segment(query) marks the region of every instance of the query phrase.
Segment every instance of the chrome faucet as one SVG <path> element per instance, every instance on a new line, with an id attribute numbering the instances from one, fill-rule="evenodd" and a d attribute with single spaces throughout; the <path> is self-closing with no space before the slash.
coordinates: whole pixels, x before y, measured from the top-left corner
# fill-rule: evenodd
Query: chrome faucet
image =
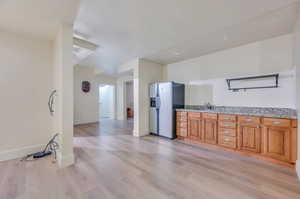
<path id="1" fill-rule="evenodd" d="M 208 102 L 209 103 L 205 103 L 205 107 L 210 110 L 214 110 L 215 108 L 216 107 L 212 104 Z"/>

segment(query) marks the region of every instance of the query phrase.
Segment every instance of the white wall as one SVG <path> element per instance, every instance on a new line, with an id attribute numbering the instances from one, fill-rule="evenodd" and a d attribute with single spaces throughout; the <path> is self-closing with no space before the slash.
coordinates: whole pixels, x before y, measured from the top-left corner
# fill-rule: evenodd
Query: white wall
<path id="1" fill-rule="evenodd" d="M 139 59 L 138 64 L 134 68 L 134 136 L 143 136 L 149 134 L 149 109 L 150 105 L 149 98 L 149 84 L 154 82 L 161 81 L 163 77 L 163 69 L 162 65 L 151 62 L 143 59 Z"/>
<path id="2" fill-rule="evenodd" d="M 75 125 L 82 124 L 98 122 L 99 120 L 99 105 L 98 101 L 99 97 L 99 83 L 97 82 L 97 78 L 95 74 L 94 73 L 94 68 L 92 67 L 80 66 L 75 66 L 74 69 L 74 123 Z M 82 81 L 88 81 L 91 83 L 91 87 L 90 92 L 86 93 L 82 91 Z"/>
<path id="3" fill-rule="evenodd" d="M 296 68 L 296 96 L 298 115 L 298 127 L 300 127 L 300 113 L 299 115 L 300 107 L 300 17 L 299 17 L 295 26 L 294 34 L 294 38 L 293 43 L 294 41 L 293 50 L 293 58 L 294 64 Z M 300 133 L 300 128 L 298 128 L 298 161 L 297 159 L 296 167 L 299 179 L 300 179 L 300 138 L 299 131 Z"/>
<path id="4" fill-rule="evenodd" d="M 235 48 L 222 51 L 185 61 L 167 65 L 164 69 L 164 79 L 167 80 L 181 82 L 191 85 L 201 85 L 200 87 L 194 86 L 191 90 L 186 92 L 186 104 L 194 104 L 199 100 L 199 104 L 207 100 L 217 105 L 238 106 L 243 106 L 286 107 L 295 108 L 295 72 L 293 68 L 292 57 L 292 45 L 293 39 L 292 35 L 286 35 L 262 41 Z M 277 89 L 249 90 L 246 92 L 234 92 L 228 91 L 225 79 L 235 77 L 252 75 L 269 74 L 278 72 L 282 74 L 279 81 L 281 87 Z M 191 88 L 188 85 L 187 90 Z"/>
<path id="5" fill-rule="evenodd" d="M 20 157 L 26 154 L 40 150 L 41 146 L 45 144 L 52 135 L 52 121 L 47 107 L 48 97 L 51 91 L 52 85 L 52 45 L 49 41 L 44 41 L 4 32 L 0 32 L 0 52 L 1 56 L 0 63 L 0 87 L 1 91 L 0 96 L 1 101 L 0 106 L 0 119 L 1 123 L 0 128 L 1 135 L 0 144 L 0 160 L 10 159 Z"/>

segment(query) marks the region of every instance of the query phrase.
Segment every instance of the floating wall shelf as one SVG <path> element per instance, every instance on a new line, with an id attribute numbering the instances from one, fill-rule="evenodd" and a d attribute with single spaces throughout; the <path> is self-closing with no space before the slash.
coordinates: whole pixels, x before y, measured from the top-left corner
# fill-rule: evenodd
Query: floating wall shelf
<path id="1" fill-rule="evenodd" d="M 244 77 L 229 79 L 225 80 L 227 81 L 228 89 L 234 91 L 246 90 L 250 89 L 254 89 L 273 88 L 278 88 L 278 86 L 279 74 L 273 74 L 269 75 L 253 76 L 248 77 Z M 247 86 L 243 87 L 244 86 L 231 85 L 234 84 L 238 84 L 237 83 L 241 84 L 245 83 L 245 81 Z"/>

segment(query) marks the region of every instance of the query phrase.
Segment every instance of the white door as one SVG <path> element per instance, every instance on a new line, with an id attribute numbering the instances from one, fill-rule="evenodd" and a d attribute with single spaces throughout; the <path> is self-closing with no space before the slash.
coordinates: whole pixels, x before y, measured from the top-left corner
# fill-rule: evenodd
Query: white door
<path id="1" fill-rule="evenodd" d="M 111 119 L 113 118 L 114 108 L 114 86 L 108 85 L 103 85 L 99 86 L 99 108 L 100 118 L 107 118 Z"/>

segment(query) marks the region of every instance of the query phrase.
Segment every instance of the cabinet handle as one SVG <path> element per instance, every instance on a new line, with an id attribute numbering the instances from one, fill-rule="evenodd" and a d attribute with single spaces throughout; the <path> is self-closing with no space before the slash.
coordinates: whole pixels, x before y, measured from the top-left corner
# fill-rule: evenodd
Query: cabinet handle
<path id="1" fill-rule="evenodd" d="M 224 127 L 231 127 L 231 125 L 224 125 Z"/>
<path id="2" fill-rule="evenodd" d="M 246 118 L 246 119 L 243 120 L 247 122 L 252 122 L 254 120 L 250 118 Z"/>
<path id="3" fill-rule="evenodd" d="M 230 131 L 226 130 L 225 132 L 224 130 L 224 134 L 230 134 Z"/>
<path id="4" fill-rule="evenodd" d="M 229 138 L 224 138 L 224 142 L 230 142 L 232 140 Z"/>
<path id="5" fill-rule="evenodd" d="M 222 118 L 225 120 L 232 120 L 229 118 Z"/>
<path id="6" fill-rule="evenodd" d="M 276 125 L 283 124 L 283 122 L 279 121 L 273 121 L 272 123 Z"/>

